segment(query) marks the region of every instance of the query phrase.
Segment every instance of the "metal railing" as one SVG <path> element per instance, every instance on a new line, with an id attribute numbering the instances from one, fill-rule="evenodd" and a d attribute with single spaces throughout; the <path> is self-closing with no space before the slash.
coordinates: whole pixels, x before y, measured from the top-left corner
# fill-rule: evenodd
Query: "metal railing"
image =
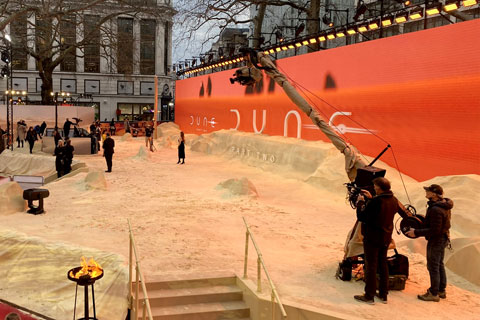
<path id="1" fill-rule="evenodd" d="M 287 318 L 287 315 L 279 297 L 277 290 L 270 277 L 267 270 L 260 250 L 257 245 L 253 235 L 244 217 L 242 218 L 246 227 L 246 237 L 245 250 L 244 273 L 243 278 L 246 279 L 247 277 L 248 255 L 249 238 L 251 238 L 253 244 L 256 250 L 257 254 L 257 292 L 261 293 L 262 289 L 261 284 L 261 268 L 262 266 L 271 288 L 272 316 L 272 319 L 275 319 L 275 300 L 276 300 L 280 309 L 283 320 Z"/>
<path id="2" fill-rule="evenodd" d="M 129 219 L 127 219 L 129 228 L 129 292 L 129 306 L 132 313 L 133 311 L 133 319 L 138 320 L 139 302 L 139 289 L 140 283 L 142 289 L 143 295 L 142 310 L 142 319 L 145 320 L 148 313 L 148 320 L 153 320 L 152 312 L 149 301 L 145 284 L 145 281 L 140 269 L 140 264 L 138 258 L 136 246 L 131 226 Z M 135 287 L 135 297 L 133 297 L 133 285 L 132 281 L 133 275 L 133 256 L 135 256 L 135 272 L 136 276 Z M 133 299 L 136 301 L 134 306 Z"/>

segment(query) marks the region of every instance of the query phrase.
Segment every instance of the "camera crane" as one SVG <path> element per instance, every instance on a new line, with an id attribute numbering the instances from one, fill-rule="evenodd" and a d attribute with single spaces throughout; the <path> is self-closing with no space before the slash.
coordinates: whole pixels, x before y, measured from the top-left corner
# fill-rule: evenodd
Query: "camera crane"
<path id="1" fill-rule="evenodd" d="M 319 112 L 308 103 L 298 92 L 283 73 L 279 71 L 268 55 L 250 48 L 241 48 L 239 51 L 245 55 L 247 65 L 238 69 L 230 80 L 233 85 L 236 82 L 245 86 L 252 85 L 260 81 L 263 77 L 262 70 L 281 87 L 292 102 L 308 116 L 312 121 L 325 135 L 340 152 L 344 154 L 345 160 L 345 169 L 350 182 L 346 183 L 347 191 L 347 198 L 353 209 L 355 209 L 357 198 L 360 194 L 362 189 L 368 189 L 373 196 L 374 192 L 372 180 L 378 177 L 385 177 L 386 169 L 373 167 L 373 165 L 391 146 L 389 145 L 372 161 L 368 164 L 362 159 L 357 149 L 346 141 L 320 116 Z M 412 216 L 407 219 L 403 219 L 401 225 L 401 231 L 405 234 L 410 225 L 418 226 L 419 220 L 414 207 L 409 204 L 405 206 Z"/>

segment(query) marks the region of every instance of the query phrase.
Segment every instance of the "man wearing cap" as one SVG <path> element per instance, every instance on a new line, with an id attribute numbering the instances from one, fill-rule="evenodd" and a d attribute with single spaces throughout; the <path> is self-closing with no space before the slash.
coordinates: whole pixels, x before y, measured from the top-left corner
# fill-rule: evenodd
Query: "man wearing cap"
<path id="1" fill-rule="evenodd" d="M 424 187 L 428 201 L 427 211 L 423 228 L 419 229 L 415 229 L 411 228 L 405 235 L 412 237 L 419 237 L 424 236 L 427 241 L 427 268 L 429 272 L 431 286 L 424 295 L 418 295 L 418 299 L 425 301 L 433 301 L 438 302 L 440 298 L 445 299 L 447 295 L 445 291 L 447 282 L 444 264 L 444 259 L 445 249 L 449 243 L 449 234 L 451 214 L 451 210 L 453 207 L 453 200 L 443 197 L 443 191 L 442 187 L 436 184 L 429 185 L 431 186 Z"/>

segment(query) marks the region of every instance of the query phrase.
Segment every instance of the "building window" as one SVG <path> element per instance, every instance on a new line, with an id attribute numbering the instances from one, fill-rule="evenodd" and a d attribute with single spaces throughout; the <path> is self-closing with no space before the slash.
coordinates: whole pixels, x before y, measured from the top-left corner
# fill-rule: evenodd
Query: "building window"
<path id="1" fill-rule="evenodd" d="M 87 93 L 100 94 L 100 80 L 84 80 L 84 92 Z"/>
<path id="2" fill-rule="evenodd" d="M 155 91 L 154 84 L 154 82 L 145 82 L 141 81 L 140 84 L 140 95 L 154 95 Z"/>
<path id="3" fill-rule="evenodd" d="M 153 119 L 154 109 L 154 104 L 142 104 L 122 103 L 118 103 L 117 108 L 120 111 L 118 116 L 118 120 L 123 121 L 126 117 L 130 120 L 145 121 L 149 121 Z"/>
<path id="4" fill-rule="evenodd" d="M 36 51 L 39 52 L 44 51 L 48 51 L 49 43 L 50 45 L 50 40 L 49 36 L 52 31 L 52 23 L 51 19 L 43 19 L 36 15 L 35 24 L 36 22 L 35 29 Z M 36 69 L 40 71 L 39 64 L 38 66 L 39 61 L 37 59 L 36 64 Z"/>
<path id="5" fill-rule="evenodd" d="M 85 46 L 84 51 L 84 72 L 100 73 L 100 30 L 97 25 L 99 21 L 99 16 L 86 15 L 84 25 L 84 38 L 88 40 Z"/>
<path id="6" fill-rule="evenodd" d="M 75 16 L 65 16 L 60 22 L 60 46 L 61 56 L 63 53 L 64 58 L 60 65 L 61 71 L 71 72 L 75 72 L 76 70 L 76 20 Z"/>
<path id="7" fill-rule="evenodd" d="M 151 75 L 155 74 L 155 34 L 156 24 L 155 20 L 141 20 L 140 25 L 140 74 L 146 74 Z"/>
<path id="8" fill-rule="evenodd" d="M 11 22 L 11 30 L 10 32 L 12 36 L 12 65 L 13 69 L 18 70 L 27 70 L 28 66 L 26 47 L 27 41 L 27 20 L 26 16 L 21 16 Z"/>
<path id="9" fill-rule="evenodd" d="M 60 79 L 60 87 L 61 91 L 66 92 L 72 93 L 76 93 L 76 80 L 74 79 Z"/>
<path id="10" fill-rule="evenodd" d="M 132 74 L 133 72 L 133 19 L 127 18 L 118 18 L 118 25 L 117 48 L 117 73 Z"/>
<path id="11" fill-rule="evenodd" d="M 124 95 L 133 95 L 134 93 L 134 82 L 132 81 L 117 81 L 117 94 Z"/>

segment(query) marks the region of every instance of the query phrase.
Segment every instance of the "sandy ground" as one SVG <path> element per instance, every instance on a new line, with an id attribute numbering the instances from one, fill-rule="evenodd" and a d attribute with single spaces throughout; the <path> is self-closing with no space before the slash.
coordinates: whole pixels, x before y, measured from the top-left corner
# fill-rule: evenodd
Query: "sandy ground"
<path id="1" fill-rule="evenodd" d="M 336 268 L 343 255 L 343 247 L 347 233 L 355 221 L 355 213 L 345 201 L 345 192 L 339 193 L 337 188 L 323 188 L 247 165 L 235 159 L 192 152 L 187 148 L 186 164 L 177 166 L 177 149 L 157 146 L 157 152 L 145 153 L 143 137 L 126 141 L 117 138 L 112 173 L 105 173 L 107 190 L 86 188 L 84 173 L 49 184 L 50 197 L 45 200 L 46 214 L 37 216 L 20 213 L 2 216 L 2 227 L 45 238 L 49 241 L 61 241 L 118 253 L 128 257 L 128 230 L 127 217 L 131 221 L 139 251 L 142 267 L 146 276 L 169 273 L 187 273 L 195 271 L 230 270 L 243 274 L 245 232 L 242 217 L 249 223 L 263 254 L 264 260 L 284 302 L 296 302 L 367 319 L 476 319 L 480 313 L 480 287 L 447 270 L 449 284 L 447 288 L 448 298 L 438 303 L 420 302 L 415 296 L 428 288 L 429 282 L 423 250 L 424 240 L 411 241 L 402 236 L 394 235 L 400 252 L 408 255 L 410 262 L 410 278 L 404 291 L 391 292 L 388 304 L 365 305 L 354 301 L 353 295 L 363 293 L 363 282 L 343 282 L 334 278 Z M 235 196 L 224 189 L 218 188 L 218 184 L 232 178 L 245 178 L 253 182 L 259 197 Z M 103 172 L 107 167 L 101 155 L 75 157 L 87 164 L 89 168 Z M 252 280 L 256 272 L 255 253 L 250 250 L 249 273 Z M 418 190 L 417 203 L 424 203 L 420 182 L 409 186 Z M 473 176 L 474 181 L 478 187 L 478 176 Z"/>

